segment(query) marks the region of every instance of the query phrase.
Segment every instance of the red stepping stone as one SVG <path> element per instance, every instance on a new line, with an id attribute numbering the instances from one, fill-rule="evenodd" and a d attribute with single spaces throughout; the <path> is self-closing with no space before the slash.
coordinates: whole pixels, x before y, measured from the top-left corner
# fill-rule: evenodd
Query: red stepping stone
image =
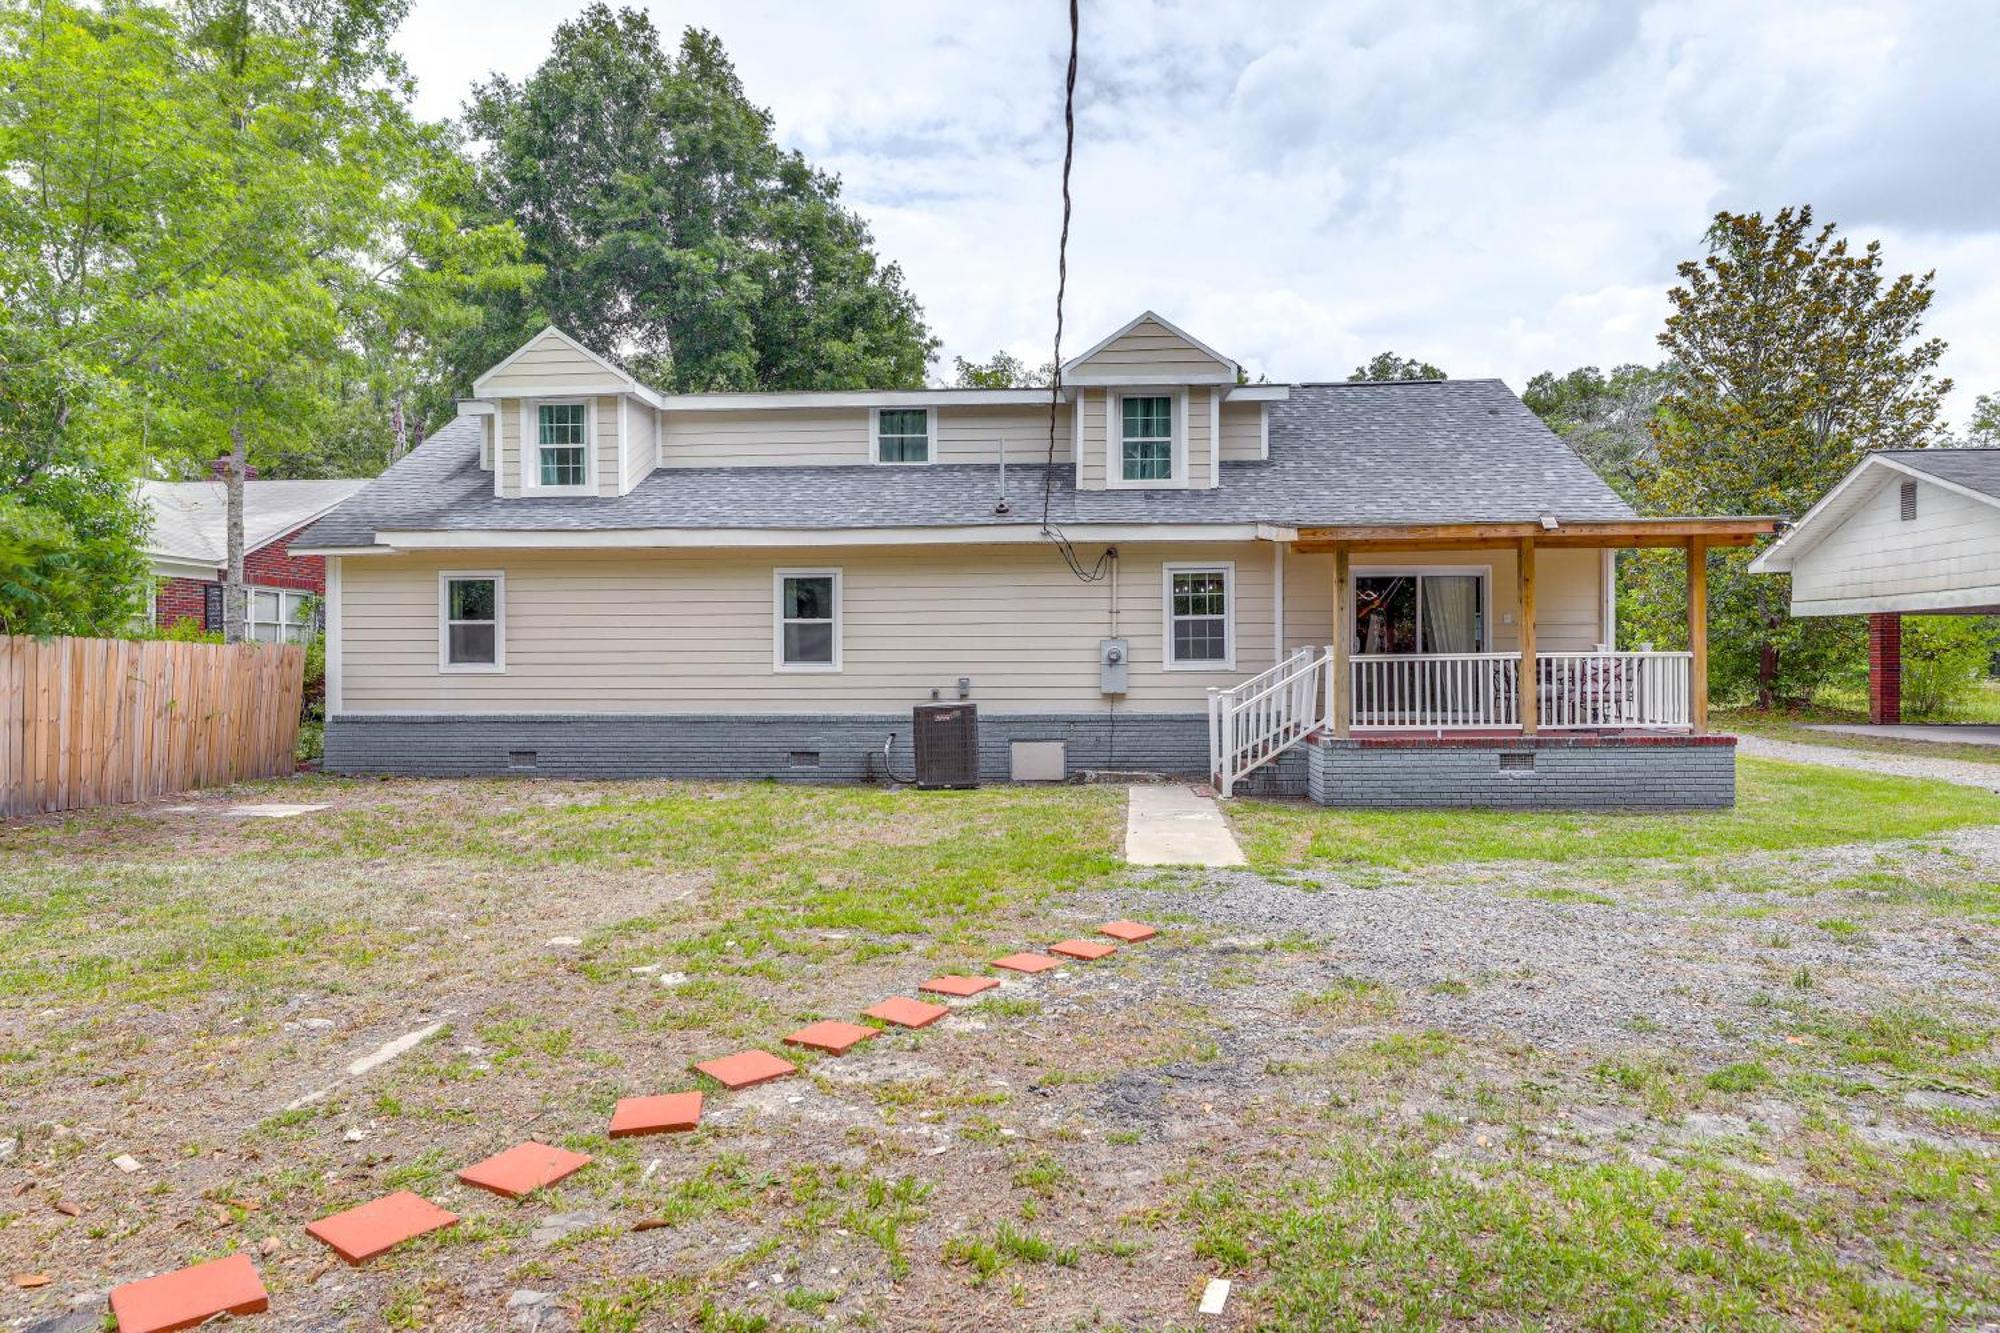
<path id="1" fill-rule="evenodd" d="M 561 1180 L 592 1162 L 592 1157 L 530 1140 L 461 1170 L 457 1174 L 460 1181 L 511 1199 L 517 1199 Z"/>
<path id="2" fill-rule="evenodd" d="M 1060 966 L 1058 961 L 1043 954 L 1024 952 L 1010 955 L 994 961 L 990 966 L 1027 974 L 1034 974 Z"/>
<path id="3" fill-rule="evenodd" d="M 827 1020 L 812 1024 L 783 1038 L 786 1044 L 817 1050 L 836 1055 L 843 1055 L 859 1043 L 876 1035 L 876 1029 L 843 1021 Z"/>
<path id="4" fill-rule="evenodd" d="M 924 1028 L 948 1015 L 950 1011 L 948 1007 L 898 996 L 887 999 L 864 1011 L 864 1016 L 902 1027 L 917 1029 Z"/>
<path id="5" fill-rule="evenodd" d="M 918 990 L 962 998 L 967 998 L 996 987 L 1001 983 L 995 978 L 977 978 L 958 975 L 945 975 L 928 980 L 920 984 Z"/>
<path id="6" fill-rule="evenodd" d="M 1119 920 L 1101 925 L 1098 929 L 1098 933 L 1112 937 L 1127 943 L 1137 943 L 1154 937 L 1158 932 L 1155 928 L 1139 923 L 1127 920 Z"/>
<path id="7" fill-rule="evenodd" d="M 608 1135 L 612 1138 L 692 1131 L 697 1127 L 702 1107 L 702 1093 L 692 1092 L 620 1099 L 615 1106 Z"/>
<path id="8" fill-rule="evenodd" d="M 359 1264 L 419 1235 L 456 1224 L 458 1216 L 411 1192 L 401 1191 L 307 1225 L 307 1233 L 324 1243 L 349 1264 Z"/>
<path id="9" fill-rule="evenodd" d="M 1116 950 L 1116 946 L 1080 939 L 1071 939 L 1049 946 L 1049 953 L 1086 961 L 1093 961 L 1114 954 Z"/>
<path id="10" fill-rule="evenodd" d="M 795 1065 L 765 1051 L 752 1050 L 695 1064 L 695 1071 L 714 1079 L 729 1090 L 739 1090 L 793 1075 L 798 1071 Z"/>
<path id="11" fill-rule="evenodd" d="M 114 1288 L 110 1294 L 110 1306 L 120 1333 L 167 1333 L 196 1327 L 223 1313 L 240 1316 L 263 1312 L 269 1308 L 269 1297 L 248 1255 L 236 1254 Z"/>

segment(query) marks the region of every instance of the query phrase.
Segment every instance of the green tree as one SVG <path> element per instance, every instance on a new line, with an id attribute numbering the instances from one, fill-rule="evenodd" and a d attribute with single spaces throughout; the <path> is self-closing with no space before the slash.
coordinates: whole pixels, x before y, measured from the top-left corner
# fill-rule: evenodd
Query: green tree
<path id="1" fill-rule="evenodd" d="M 1855 253 L 1833 224 L 1815 225 L 1811 207 L 1785 208 L 1773 215 L 1719 213 L 1707 233 L 1707 256 L 1677 266 L 1680 283 L 1668 292 L 1672 309 L 1659 340 L 1675 368 L 1654 423 L 1658 459 L 1645 478 L 1643 497 L 1653 513 L 1799 515 L 1871 449 L 1924 447 L 1940 442 L 1942 401 L 1952 385 L 1934 373 L 1945 344 L 1919 335 L 1932 298 L 1933 274 L 1887 277 L 1877 241 Z M 1753 687 L 1760 705 L 1809 693 L 1839 662 L 1859 651 L 1859 625 L 1850 619 L 1789 619 L 1789 579 L 1747 574 L 1750 552 L 1732 551 L 1711 556 L 1712 670 L 1720 691 Z"/>
<path id="2" fill-rule="evenodd" d="M 1972 416 L 1968 424 L 1964 443 L 1967 447 L 1990 448 L 2000 448 L 2000 392 L 1979 395 L 1976 399 Z"/>
<path id="3" fill-rule="evenodd" d="M 176 95 L 178 31 L 170 14 L 144 7 L 109 14 L 55 0 L 0 7 L 0 628 L 10 632 L 104 634 L 120 633 L 140 604 L 146 566 L 138 550 L 147 519 L 130 484 L 143 458 L 147 423 L 125 381 L 155 346 L 144 310 L 168 247 L 153 222 L 158 201 L 199 185 L 201 169 L 181 152 L 183 109 Z"/>
<path id="4" fill-rule="evenodd" d="M 1039 368 L 1031 371 L 1022 360 L 1003 350 L 995 353 L 986 362 L 973 362 L 961 356 L 954 358 L 954 386 L 963 388 L 1047 387 L 1052 381 L 1054 373 L 1053 363 L 1045 363 Z"/>
<path id="5" fill-rule="evenodd" d="M 487 217 L 514 220 L 542 277 L 517 297 L 491 303 L 479 329 L 460 340 L 455 359 L 460 375 L 468 379 L 549 321 L 628 363 L 642 376 L 678 391 L 919 386 L 937 346 L 897 266 L 877 260 L 866 224 L 839 202 L 839 181 L 772 142 L 770 115 L 749 101 L 718 40 L 691 28 L 671 55 L 645 13 L 597 3 L 558 27 L 551 56 L 520 84 L 500 76 L 477 88 L 465 121 L 469 136 L 489 146 L 479 159 L 478 200 Z"/>
<path id="6" fill-rule="evenodd" d="M 1415 358 L 1405 358 L 1389 350 L 1378 354 L 1352 372 L 1348 378 L 1350 382 L 1384 382 L 1422 380 L 1442 380 L 1448 378 L 1446 372 L 1431 363 Z"/>
<path id="7" fill-rule="evenodd" d="M 1580 457 L 1630 502 L 1639 501 L 1644 477 L 1654 458 L 1654 423 L 1671 377 L 1671 367 L 1625 364 L 1614 367 L 1607 375 L 1594 366 L 1582 367 L 1560 376 L 1546 371 L 1533 377 L 1522 396 L 1525 404 Z"/>

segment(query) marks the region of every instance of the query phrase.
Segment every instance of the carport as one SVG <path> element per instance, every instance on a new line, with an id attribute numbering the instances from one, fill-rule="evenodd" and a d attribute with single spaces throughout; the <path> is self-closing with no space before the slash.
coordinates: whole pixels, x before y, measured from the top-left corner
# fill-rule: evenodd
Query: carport
<path id="1" fill-rule="evenodd" d="M 1869 623 L 1869 722 L 1878 727 L 1901 725 L 1902 617 L 1907 615 L 2000 614 L 2000 449 L 1885 450 L 1868 455 L 1778 541 L 1751 564 L 1752 572 L 1791 575 L 1791 613 L 1796 616 L 1866 615 Z"/>

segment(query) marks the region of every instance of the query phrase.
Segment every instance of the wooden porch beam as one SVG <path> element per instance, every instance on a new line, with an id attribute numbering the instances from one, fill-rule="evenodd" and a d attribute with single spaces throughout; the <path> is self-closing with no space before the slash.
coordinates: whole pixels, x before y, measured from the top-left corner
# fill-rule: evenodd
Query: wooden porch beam
<path id="1" fill-rule="evenodd" d="M 1520 622 L 1519 637 L 1521 655 L 1518 690 L 1521 727 L 1524 735 L 1533 736 L 1538 732 L 1538 713 L 1535 564 L 1537 537 L 1531 534 L 1520 537 L 1517 561 L 1517 580 Z"/>
<path id="2" fill-rule="evenodd" d="M 1687 607 L 1690 654 L 1690 721 L 1694 734 L 1702 734 L 1708 731 L 1707 549 L 1707 543 L 1697 536 L 1687 542 Z"/>
<path id="3" fill-rule="evenodd" d="M 1335 543 L 1333 547 L 1334 563 L 1333 623 L 1328 666 L 1328 695 L 1331 727 L 1334 737 L 1344 739 L 1350 735 L 1352 710 L 1349 659 L 1354 616 L 1349 594 L 1350 574 L 1350 554 L 1346 543 Z"/>

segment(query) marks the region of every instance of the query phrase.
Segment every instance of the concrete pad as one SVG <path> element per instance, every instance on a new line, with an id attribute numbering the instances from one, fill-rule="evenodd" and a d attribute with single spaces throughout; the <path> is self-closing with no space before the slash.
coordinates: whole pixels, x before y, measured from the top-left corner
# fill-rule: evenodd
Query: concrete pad
<path id="1" fill-rule="evenodd" d="M 1094 961 L 1116 953 L 1116 946 L 1082 939 L 1069 939 L 1050 946 L 1049 953 L 1085 961 Z"/>
<path id="2" fill-rule="evenodd" d="M 621 1098 L 615 1105 L 609 1129 L 612 1138 L 693 1131 L 698 1125 L 702 1107 L 702 1094 L 697 1092 Z"/>
<path id="3" fill-rule="evenodd" d="M 589 1155 L 577 1153 L 551 1145 L 531 1141 L 522 1143 L 461 1170 L 456 1175 L 461 1182 L 512 1199 L 518 1199 L 563 1179 L 586 1166 L 593 1160 Z"/>
<path id="4" fill-rule="evenodd" d="M 194 1328 L 221 1314 L 243 1316 L 268 1310 L 268 1296 L 250 1258 L 239 1253 L 115 1288 L 109 1295 L 110 1306 L 120 1333 L 159 1333 Z"/>
<path id="5" fill-rule="evenodd" d="M 1181 784 L 1129 787 L 1126 856 L 1128 863 L 1138 865 L 1224 867 L 1245 865 L 1245 858 L 1216 802 Z"/>
<path id="6" fill-rule="evenodd" d="M 915 1029 L 921 1029 L 946 1017 L 950 1012 L 949 1007 L 896 996 L 883 1001 L 863 1011 L 864 1016 L 897 1026 Z"/>
<path id="7" fill-rule="evenodd" d="M 878 1031 L 872 1027 L 835 1020 L 826 1020 L 812 1024 L 785 1037 L 785 1044 L 815 1050 L 834 1055 L 843 1055 L 859 1043 L 875 1036 Z"/>
<path id="8" fill-rule="evenodd" d="M 420 1235 L 457 1223 L 458 1216 L 409 1191 L 401 1191 L 308 1224 L 307 1233 L 325 1244 L 349 1264 L 359 1264 Z"/>
<path id="9" fill-rule="evenodd" d="M 231 818 L 254 818 L 277 819 L 291 818 L 328 809 L 328 804 L 253 803 L 238 803 L 229 805 L 182 805 L 163 807 L 161 813 L 176 814 L 205 814 Z"/>
<path id="10" fill-rule="evenodd" d="M 1852 724 L 1813 724 L 1807 729 L 1820 732 L 1861 737 L 1877 737 L 1887 739 L 1971 745 L 2000 748 L 2000 725 L 1978 724 L 1900 724 L 1878 725 Z"/>
<path id="11" fill-rule="evenodd" d="M 987 977 L 977 978 L 958 975 L 944 975 L 927 980 L 919 985 L 919 991 L 942 994 L 958 998 L 968 998 L 999 986 L 998 979 Z"/>
<path id="12" fill-rule="evenodd" d="M 992 967 L 1031 975 L 1061 966 L 1059 961 L 1044 954 L 1020 952 L 993 961 Z"/>
<path id="13" fill-rule="evenodd" d="M 796 1066 L 765 1051 L 750 1050 L 729 1056 L 694 1064 L 695 1071 L 715 1080 L 730 1090 L 740 1090 L 796 1074 Z"/>

